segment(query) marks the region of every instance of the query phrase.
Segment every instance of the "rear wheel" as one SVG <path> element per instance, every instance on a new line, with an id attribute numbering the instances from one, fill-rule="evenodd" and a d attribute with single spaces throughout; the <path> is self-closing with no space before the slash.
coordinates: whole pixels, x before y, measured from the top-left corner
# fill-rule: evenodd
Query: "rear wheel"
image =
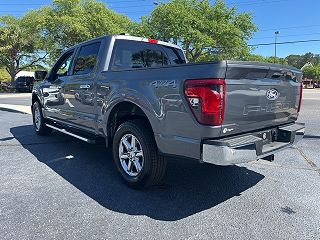
<path id="1" fill-rule="evenodd" d="M 165 173 L 166 166 L 166 162 L 163 156 L 159 155 L 151 127 L 145 127 L 149 125 L 145 120 L 135 119 L 122 123 L 118 128 L 114 136 L 113 143 L 113 157 L 116 165 L 122 177 L 130 187 L 142 189 L 160 183 Z"/>
<path id="2" fill-rule="evenodd" d="M 41 136 L 48 135 L 52 132 L 52 129 L 46 126 L 45 124 L 45 120 L 43 116 L 41 106 L 39 102 L 37 100 L 35 103 L 34 101 L 32 108 L 33 122 L 34 128 L 37 134 Z"/>

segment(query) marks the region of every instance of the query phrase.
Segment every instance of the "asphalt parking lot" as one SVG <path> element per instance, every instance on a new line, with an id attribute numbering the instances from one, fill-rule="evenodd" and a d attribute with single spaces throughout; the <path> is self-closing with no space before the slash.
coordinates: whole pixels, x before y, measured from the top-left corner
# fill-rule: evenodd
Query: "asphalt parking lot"
<path id="1" fill-rule="evenodd" d="M 260 161 L 234 166 L 222 167 L 178 159 L 168 159 L 168 169 L 163 185 L 154 187 L 146 191 L 135 191 L 125 186 L 118 175 L 114 166 L 110 151 L 105 149 L 103 144 L 90 145 L 56 132 L 46 137 L 36 136 L 33 130 L 31 116 L 27 114 L 0 111 L 0 239 L 320 239 L 320 123 L 320 90 L 305 90 L 302 109 L 299 121 L 305 122 L 307 126 L 305 138 L 296 146 L 277 154 L 274 162 Z M 29 105 L 30 95 L 0 95 L 0 103 L 7 104 Z"/>

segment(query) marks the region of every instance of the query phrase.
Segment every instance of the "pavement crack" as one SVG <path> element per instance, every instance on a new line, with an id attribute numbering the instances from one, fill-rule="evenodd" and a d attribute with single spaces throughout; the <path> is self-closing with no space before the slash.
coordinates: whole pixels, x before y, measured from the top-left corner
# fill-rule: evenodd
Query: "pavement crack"
<path id="1" fill-rule="evenodd" d="M 313 160 L 307 157 L 307 156 L 303 151 L 303 150 L 297 147 L 292 147 L 296 149 L 309 165 L 320 175 L 320 170 Z"/>

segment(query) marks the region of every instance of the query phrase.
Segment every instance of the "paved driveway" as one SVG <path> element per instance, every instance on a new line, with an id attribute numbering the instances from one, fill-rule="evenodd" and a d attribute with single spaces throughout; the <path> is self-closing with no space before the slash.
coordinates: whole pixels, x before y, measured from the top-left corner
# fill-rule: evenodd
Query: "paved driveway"
<path id="1" fill-rule="evenodd" d="M 164 184 L 143 192 L 133 190 L 125 186 L 118 175 L 112 161 L 111 152 L 105 149 L 103 145 L 90 145 L 59 133 L 55 133 L 47 137 L 39 137 L 34 134 L 30 115 L 0 111 L 0 239 L 226 239 L 320 239 L 320 159 L 319 155 L 320 137 L 320 97 L 306 93 L 300 120 L 307 122 L 307 131 L 305 139 L 295 148 L 288 149 L 277 154 L 275 162 L 260 161 L 228 167 L 222 167 L 178 159 L 169 159 L 168 169 Z"/>

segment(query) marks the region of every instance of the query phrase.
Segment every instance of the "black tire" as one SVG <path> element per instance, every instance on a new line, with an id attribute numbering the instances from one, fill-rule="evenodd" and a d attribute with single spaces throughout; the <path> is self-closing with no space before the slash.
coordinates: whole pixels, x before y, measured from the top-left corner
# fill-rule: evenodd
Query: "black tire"
<path id="1" fill-rule="evenodd" d="M 164 157 L 158 154 L 158 151 L 153 132 L 147 121 L 142 119 L 133 119 L 135 120 L 130 120 L 123 123 L 117 129 L 113 139 L 113 158 L 119 172 L 126 184 L 133 188 L 140 189 L 146 188 L 155 185 L 159 184 L 163 178 L 166 168 L 166 161 Z M 138 143 L 143 152 L 143 162 L 141 170 L 137 176 L 130 176 L 124 169 L 120 161 L 119 154 L 119 149 L 120 143 L 123 137 L 130 134 L 134 136 L 138 141 Z"/>
<path id="2" fill-rule="evenodd" d="M 52 131 L 53 130 L 45 125 L 45 120 L 42 113 L 42 109 L 40 103 L 37 101 L 33 103 L 32 110 L 33 123 L 35 131 L 36 131 L 37 135 L 38 135 L 42 136 L 49 135 Z M 36 116 L 35 112 L 36 112 L 38 108 L 39 112 L 39 120 L 38 118 L 39 123 L 36 123 Z"/>

